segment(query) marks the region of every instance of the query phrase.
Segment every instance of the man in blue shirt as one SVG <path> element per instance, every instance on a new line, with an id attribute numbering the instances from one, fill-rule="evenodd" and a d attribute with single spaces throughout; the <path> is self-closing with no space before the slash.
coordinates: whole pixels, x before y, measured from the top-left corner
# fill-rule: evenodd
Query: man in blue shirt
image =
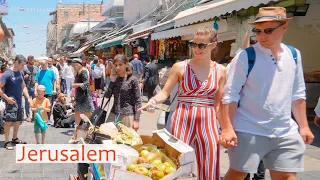
<path id="1" fill-rule="evenodd" d="M 134 56 L 134 60 L 133 60 L 130 62 L 133 66 L 133 75 L 137 77 L 140 82 L 142 79 L 142 77 L 144 69 L 143 62 L 142 64 L 141 60 L 137 59 L 140 57 L 136 54 Z"/>
<path id="2" fill-rule="evenodd" d="M 41 68 L 41 69 L 36 75 L 35 81 L 36 81 L 35 85 L 35 89 L 37 89 L 38 85 L 42 85 L 46 87 L 46 93 L 45 97 L 47 98 L 52 102 L 53 95 L 56 95 L 56 86 L 57 88 L 56 81 L 56 77 L 54 72 L 52 69 L 48 68 L 48 64 L 46 60 L 41 60 L 40 64 Z M 49 121 L 50 123 L 51 112 L 48 113 Z M 37 96 L 37 91 L 35 91 L 35 95 Z"/>
<path id="3" fill-rule="evenodd" d="M 24 114 L 22 103 L 22 93 L 31 105 L 32 104 L 32 100 L 29 95 L 26 86 L 24 82 L 23 73 L 22 71 L 27 62 L 26 58 L 21 55 L 17 55 L 14 61 L 13 66 L 4 72 L 0 79 L 0 96 L 4 99 L 6 104 L 5 115 L 5 125 L 4 123 L 5 141 L 4 148 L 9 150 L 13 150 L 13 145 L 10 143 L 18 144 L 26 144 L 17 137 L 20 124 L 23 120 Z M 13 138 L 11 142 L 9 140 L 9 137 L 11 124 L 13 124 L 14 128 Z"/>

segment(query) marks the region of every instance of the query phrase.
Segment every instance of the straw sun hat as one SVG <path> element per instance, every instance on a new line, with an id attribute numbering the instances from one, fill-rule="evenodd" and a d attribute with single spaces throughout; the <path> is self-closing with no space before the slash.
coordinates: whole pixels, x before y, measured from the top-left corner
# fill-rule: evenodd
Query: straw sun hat
<path id="1" fill-rule="evenodd" d="M 291 18 L 287 18 L 286 13 L 286 9 L 282 7 L 261 7 L 263 8 L 259 8 L 259 13 L 258 13 L 254 22 L 249 22 L 248 24 L 254 25 L 254 24 L 263 22 L 272 21 L 288 22 L 289 21 L 293 19 Z"/>

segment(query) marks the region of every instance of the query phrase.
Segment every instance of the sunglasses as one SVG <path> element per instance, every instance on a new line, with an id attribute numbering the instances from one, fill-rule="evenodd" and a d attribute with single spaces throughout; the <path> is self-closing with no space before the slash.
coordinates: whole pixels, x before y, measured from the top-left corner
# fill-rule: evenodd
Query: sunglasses
<path id="1" fill-rule="evenodd" d="M 286 23 L 283 23 L 278 26 L 274 28 L 267 28 L 262 30 L 260 29 L 254 28 L 253 27 L 252 32 L 258 35 L 260 35 L 262 31 L 266 34 L 268 34 L 268 35 L 273 33 L 276 29 L 284 25 Z"/>
<path id="2" fill-rule="evenodd" d="M 191 48 L 196 48 L 197 47 L 202 50 L 206 48 L 208 45 L 212 45 L 213 43 L 206 44 L 204 43 L 200 43 L 198 44 L 192 41 L 191 42 L 190 40 L 189 45 Z"/>

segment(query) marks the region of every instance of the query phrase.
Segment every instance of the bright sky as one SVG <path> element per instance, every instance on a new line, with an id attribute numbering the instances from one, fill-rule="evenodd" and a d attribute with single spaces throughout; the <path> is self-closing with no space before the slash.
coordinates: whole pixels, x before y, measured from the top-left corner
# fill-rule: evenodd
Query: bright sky
<path id="1" fill-rule="evenodd" d="M 50 12 L 55 10 L 56 4 L 60 2 L 64 4 L 81 4 L 85 1 L 87 3 L 100 3 L 101 0 L 10 0 L 8 3 L 9 7 L 9 11 L 8 15 L 3 17 L 3 21 L 8 28 L 13 28 L 15 34 L 14 41 L 16 47 L 14 50 L 16 54 L 22 54 L 26 56 L 33 55 L 37 57 L 46 55 L 46 27 L 48 22 L 51 18 L 49 15 Z M 25 9 L 21 12 L 20 8 Z M 105 4 L 108 0 L 104 0 Z M 29 28 L 24 28 L 27 26 Z"/>

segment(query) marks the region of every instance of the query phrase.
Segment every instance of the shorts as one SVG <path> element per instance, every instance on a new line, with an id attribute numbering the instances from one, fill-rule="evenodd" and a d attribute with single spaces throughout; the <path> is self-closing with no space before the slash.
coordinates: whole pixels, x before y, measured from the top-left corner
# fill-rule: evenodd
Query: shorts
<path id="1" fill-rule="evenodd" d="M 5 122 L 15 122 L 19 121 L 22 122 L 24 118 L 24 109 L 22 105 L 23 104 L 14 103 L 16 104 L 10 104 L 6 103 L 5 111 L 4 115 L 5 113 Z"/>
<path id="2" fill-rule="evenodd" d="M 247 133 L 240 132 L 236 132 L 238 139 L 238 145 L 235 147 L 231 147 L 228 151 L 230 163 L 230 167 L 235 170 L 241 172 L 252 173 L 256 173 L 259 164 L 262 159 L 266 169 L 278 171 L 283 172 L 300 172 L 304 171 L 303 162 L 303 155 L 306 149 L 306 146 L 300 134 L 298 133 L 293 135 L 282 137 L 273 138 L 262 136 L 255 135 Z"/>
<path id="3" fill-rule="evenodd" d="M 94 79 L 95 90 L 99 90 L 103 88 L 101 88 L 102 84 L 102 78 L 96 78 L 98 79 Z"/>
<path id="4" fill-rule="evenodd" d="M 34 133 L 37 134 L 41 134 L 39 133 L 44 134 L 45 134 L 46 130 L 42 130 L 40 126 L 39 127 L 38 122 L 37 124 L 35 120 L 34 125 Z"/>

